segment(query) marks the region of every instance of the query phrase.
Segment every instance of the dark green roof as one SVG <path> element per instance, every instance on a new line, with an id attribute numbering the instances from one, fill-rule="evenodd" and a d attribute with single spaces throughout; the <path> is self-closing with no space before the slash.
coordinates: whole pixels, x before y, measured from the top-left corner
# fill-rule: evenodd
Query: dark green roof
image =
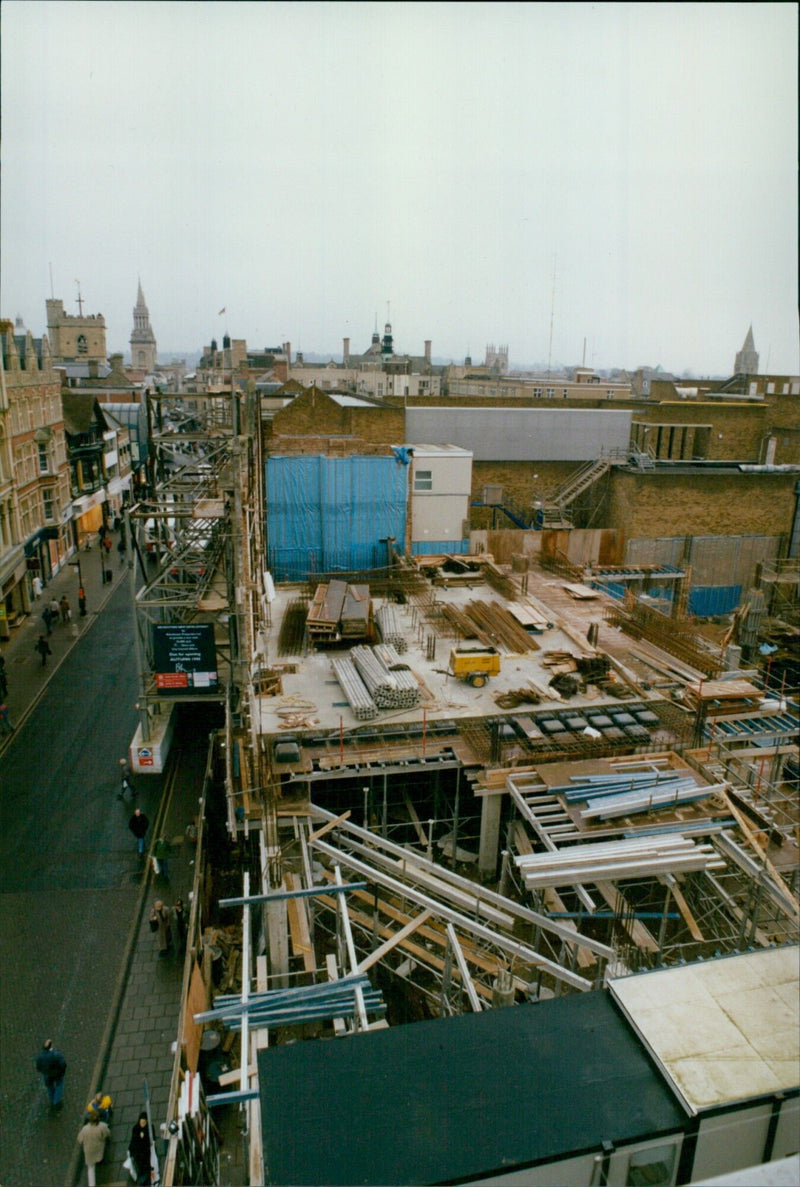
<path id="1" fill-rule="evenodd" d="M 315 1040 L 260 1051 L 258 1060 L 266 1182 L 299 1185 L 413 1184 L 457 1182 L 516 1170 L 602 1147 L 604 1141 L 622 1144 L 681 1130 L 687 1121 L 684 1113 L 605 990 L 547 1001 L 391 1028 L 329 1041 Z"/>

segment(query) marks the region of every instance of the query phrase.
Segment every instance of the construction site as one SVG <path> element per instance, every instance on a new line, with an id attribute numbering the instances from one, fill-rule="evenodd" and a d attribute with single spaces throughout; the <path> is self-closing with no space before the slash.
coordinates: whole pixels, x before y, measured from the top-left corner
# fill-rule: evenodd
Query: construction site
<path id="1" fill-rule="evenodd" d="M 796 1153 L 799 1126 L 797 1009 L 800 869 L 797 642 L 800 631 L 800 564 L 792 533 L 717 545 L 719 576 L 698 581 L 702 552 L 634 540 L 614 564 L 573 527 L 562 498 L 557 516 L 500 533 L 469 529 L 470 505 L 501 506 L 496 495 L 474 499 L 470 450 L 451 445 L 398 445 L 357 458 L 288 456 L 271 445 L 257 397 L 153 397 L 152 498 L 129 511 L 140 688 L 130 766 L 140 776 L 168 764 L 174 705 L 215 700 L 225 724 L 212 735 L 197 824 L 196 873 L 166 1129 L 165 1184 L 218 1182 L 217 1139 L 223 1128 L 241 1141 L 246 1183 L 459 1182 L 679 1183 Z M 593 1095 L 616 1094 L 616 1114 L 575 1124 L 583 1073 L 603 1053 Z M 739 1043 L 758 1064 L 758 1074 L 720 1079 L 713 1061 Z M 709 589 L 741 590 L 720 614 L 698 614 Z M 508 1108 L 538 1110 L 546 1099 L 551 1115 L 511 1132 Z M 548 1089 L 508 1066 L 534 1060 L 549 1069 Z M 441 1116 L 448 1093 L 461 1093 L 461 1134 Z M 661 1012 L 684 1044 L 666 1051 L 652 1011 Z M 646 472 L 641 455 L 627 451 L 612 460 L 628 475 Z M 726 1014 L 719 1049 L 708 1043 L 711 1008 Z M 583 497 L 591 485 L 583 463 L 572 488 Z M 644 1121 L 633 1105 L 645 1097 L 652 1105 Z M 609 457 L 591 480 L 608 479 Z"/>

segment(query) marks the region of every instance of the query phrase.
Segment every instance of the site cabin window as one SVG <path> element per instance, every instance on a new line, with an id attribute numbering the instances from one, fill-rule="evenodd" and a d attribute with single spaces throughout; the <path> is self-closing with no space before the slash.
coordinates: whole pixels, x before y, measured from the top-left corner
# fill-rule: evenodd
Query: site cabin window
<path id="1" fill-rule="evenodd" d="M 539 387 L 540 388 L 534 388 L 533 394 L 536 399 L 542 398 L 543 389 Z"/>
<path id="2" fill-rule="evenodd" d="M 674 1143 L 638 1151 L 630 1156 L 626 1181 L 626 1187 L 668 1187 L 672 1182 L 677 1147 Z"/>
<path id="3" fill-rule="evenodd" d="M 415 491 L 432 491 L 432 471 L 428 470 L 419 470 L 415 472 L 414 481 L 414 487 Z"/>

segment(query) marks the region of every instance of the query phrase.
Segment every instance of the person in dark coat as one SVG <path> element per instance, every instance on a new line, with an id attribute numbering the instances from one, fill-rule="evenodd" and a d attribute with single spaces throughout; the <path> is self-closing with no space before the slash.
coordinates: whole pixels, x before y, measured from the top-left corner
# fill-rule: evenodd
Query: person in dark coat
<path id="1" fill-rule="evenodd" d="M 129 821 L 129 829 L 133 834 L 137 841 L 138 854 L 143 855 L 145 846 L 145 837 L 149 824 L 149 819 L 141 809 L 137 807 L 134 812 Z"/>
<path id="2" fill-rule="evenodd" d="M 187 931 L 187 922 L 186 911 L 182 899 L 178 897 L 173 906 L 172 911 L 174 916 L 177 936 L 178 951 L 182 953 L 186 945 Z"/>
<path id="3" fill-rule="evenodd" d="M 52 652 L 45 636 L 40 635 L 34 649 L 40 654 L 42 667 L 46 666 L 47 658 Z"/>
<path id="4" fill-rule="evenodd" d="M 64 1081 L 67 1068 L 67 1062 L 62 1052 L 55 1047 L 51 1039 L 47 1039 L 43 1044 L 42 1049 L 36 1058 L 35 1063 L 36 1069 L 42 1076 L 51 1106 L 59 1109 L 63 1103 Z"/>
<path id="5" fill-rule="evenodd" d="M 142 1185 L 150 1184 L 151 1178 L 151 1142 L 154 1137 L 147 1123 L 147 1113 L 142 1111 L 133 1127 L 129 1143 L 128 1150 L 137 1174 L 137 1184 Z"/>

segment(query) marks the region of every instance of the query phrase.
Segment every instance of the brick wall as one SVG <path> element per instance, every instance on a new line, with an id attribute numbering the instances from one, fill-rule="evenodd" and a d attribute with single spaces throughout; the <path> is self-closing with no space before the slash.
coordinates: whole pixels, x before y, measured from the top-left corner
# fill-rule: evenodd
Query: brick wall
<path id="1" fill-rule="evenodd" d="M 639 475 L 622 471 L 614 471 L 611 478 L 610 499 L 602 526 L 624 528 L 627 538 L 693 535 L 789 534 L 795 505 L 794 488 L 798 478 L 797 473 L 655 474 Z"/>

